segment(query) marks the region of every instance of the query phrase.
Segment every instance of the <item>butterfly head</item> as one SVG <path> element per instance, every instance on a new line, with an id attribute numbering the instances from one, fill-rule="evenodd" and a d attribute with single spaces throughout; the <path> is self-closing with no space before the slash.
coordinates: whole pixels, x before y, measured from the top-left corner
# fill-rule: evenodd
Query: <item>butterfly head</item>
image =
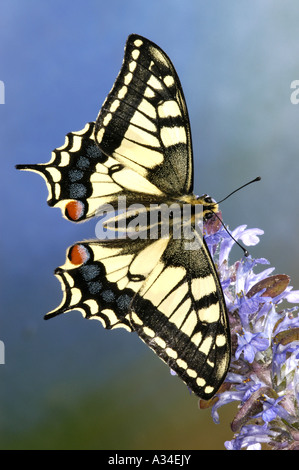
<path id="1" fill-rule="evenodd" d="M 207 220 L 213 217 L 214 213 L 219 211 L 218 205 L 216 201 L 210 196 L 206 194 L 205 194 L 201 196 L 195 196 L 197 204 L 201 204 L 203 207 L 203 216 L 204 220 Z"/>

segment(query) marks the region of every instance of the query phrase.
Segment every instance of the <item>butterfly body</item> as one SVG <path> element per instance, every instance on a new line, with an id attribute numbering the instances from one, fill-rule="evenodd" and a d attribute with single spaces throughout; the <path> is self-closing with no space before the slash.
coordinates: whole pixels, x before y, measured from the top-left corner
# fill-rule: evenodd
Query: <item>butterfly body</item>
<path id="1" fill-rule="evenodd" d="M 98 232 L 111 235 L 101 239 L 78 243 L 68 249 L 65 264 L 55 270 L 55 274 L 61 282 L 64 295 L 60 306 L 47 314 L 46 319 L 71 310 L 79 310 L 86 318 L 97 319 L 108 329 L 120 327 L 136 332 L 145 343 L 182 378 L 193 392 L 206 400 L 214 395 L 225 377 L 230 361 L 230 337 L 225 302 L 217 271 L 202 235 L 201 224 L 219 209 L 215 201 L 206 195 L 199 197 L 193 194 L 193 162 L 191 136 L 188 114 L 180 81 L 169 58 L 157 45 L 139 35 L 130 35 L 127 41 L 123 65 L 112 89 L 108 95 L 95 122 L 90 122 L 80 131 L 67 134 L 64 146 L 54 149 L 50 163 L 34 165 L 18 165 L 19 169 L 35 171 L 44 177 L 49 190 L 48 205 L 61 208 L 64 217 L 74 222 L 81 222 L 97 215 L 104 221 Z"/>

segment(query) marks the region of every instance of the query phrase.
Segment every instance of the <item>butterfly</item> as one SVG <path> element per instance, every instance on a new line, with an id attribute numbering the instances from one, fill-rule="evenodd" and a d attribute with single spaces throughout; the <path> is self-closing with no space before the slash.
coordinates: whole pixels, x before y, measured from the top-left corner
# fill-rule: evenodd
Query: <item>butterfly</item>
<path id="1" fill-rule="evenodd" d="M 227 373 L 230 362 L 230 334 L 225 300 L 217 272 L 201 231 L 199 222 L 204 222 L 219 209 L 217 204 L 209 195 L 195 196 L 193 192 L 193 157 L 189 117 L 180 80 L 170 59 L 162 49 L 146 38 L 132 33 L 127 39 L 123 63 L 115 82 L 103 105 L 95 122 L 90 122 L 80 131 L 67 134 L 64 145 L 54 150 L 50 161 L 45 164 L 17 165 L 17 169 L 38 172 L 45 180 L 49 191 L 48 205 L 61 208 L 64 217 L 74 222 L 81 222 L 98 215 L 105 222 L 101 225 L 114 236 L 76 243 L 67 250 L 65 265 L 56 269 L 55 274 L 62 284 L 63 299 L 59 307 L 45 315 L 47 319 L 72 310 L 79 310 L 86 319 L 98 319 L 106 329 L 123 328 L 138 335 L 187 385 L 200 398 L 209 399 L 217 392 Z M 165 217 L 161 215 L 161 207 L 169 211 L 169 230 L 164 233 Z M 119 236 L 122 225 L 131 229 Z M 120 200 L 126 203 L 124 211 L 119 208 Z"/>

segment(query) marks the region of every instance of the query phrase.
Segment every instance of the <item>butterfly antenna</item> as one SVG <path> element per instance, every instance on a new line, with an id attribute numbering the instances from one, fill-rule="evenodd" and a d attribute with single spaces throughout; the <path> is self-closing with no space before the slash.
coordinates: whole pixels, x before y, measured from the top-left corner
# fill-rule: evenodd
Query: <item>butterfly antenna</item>
<path id="1" fill-rule="evenodd" d="M 248 257 L 249 256 L 249 252 L 235 239 L 226 227 L 221 219 L 216 213 L 212 211 L 214 215 L 218 218 L 222 225 L 225 230 L 237 245 L 243 250 L 244 254 L 244 256 Z M 227 199 L 232 195 L 241 189 L 253 183 L 261 180 L 261 177 L 259 176 L 254 179 L 241 186 L 227 195 L 226 197 L 221 200 L 217 202 L 217 204 L 221 203 Z"/>
<path id="2" fill-rule="evenodd" d="M 233 191 L 224 198 L 221 200 L 217 202 L 217 204 L 221 203 L 227 199 L 232 195 L 241 189 L 253 183 L 261 180 L 261 177 L 259 176 L 254 179 L 241 186 Z"/>
<path id="3" fill-rule="evenodd" d="M 229 231 L 225 225 L 224 224 L 221 218 L 215 212 L 211 211 L 218 219 L 221 223 L 223 227 L 228 234 L 237 245 L 243 250 L 245 258 L 249 256 L 249 252 L 237 241 Z"/>

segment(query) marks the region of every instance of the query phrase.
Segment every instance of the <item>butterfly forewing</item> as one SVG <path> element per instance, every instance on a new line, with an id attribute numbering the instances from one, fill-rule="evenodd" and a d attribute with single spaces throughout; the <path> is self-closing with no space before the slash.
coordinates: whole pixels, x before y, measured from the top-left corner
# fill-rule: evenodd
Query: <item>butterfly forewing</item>
<path id="1" fill-rule="evenodd" d="M 195 393 L 205 399 L 214 395 L 228 369 L 230 355 L 229 346 L 230 342 L 225 305 L 221 288 L 215 267 L 211 262 L 210 254 L 203 239 L 197 231 L 192 230 L 193 238 L 194 249 L 186 249 L 188 242 L 184 239 L 171 239 L 164 252 L 159 262 L 144 283 L 141 289 L 134 297 L 132 304 L 132 324 L 140 336 L 188 385 Z"/>
<path id="2" fill-rule="evenodd" d="M 169 195 L 189 194 L 192 190 L 193 182 L 192 147 L 189 120 L 182 89 L 179 79 L 169 58 L 160 48 L 146 39 L 136 35 L 131 35 L 128 39 L 125 50 L 123 65 L 114 85 L 103 105 L 96 122 L 95 139 L 103 152 L 114 157 L 120 162 L 143 175 L 163 192 Z"/>
<path id="3" fill-rule="evenodd" d="M 186 218 L 172 214 L 170 228 L 165 232 L 163 218 L 155 218 L 162 204 L 168 209 L 174 202 L 181 210 L 187 202 L 196 205 L 199 200 L 192 194 L 193 178 L 192 151 L 189 119 L 181 85 L 171 61 L 159 47 L 141 36 L 131 35 L 127 41 L 123 64 L 113 87 L 104 103 L 96 121 L 88 123 L 82 131 L 69 133 L 63 146 L 54 150 L 50 163 L 37 165 L 18 165 L 19 169 L 35 171 L 41 174 L 47 182 L 49 193 L 48 204 L 61 208 L 64 215 L 72 221 L 81 221 L 96 215 L 102 215 L 101 210 L 108 205 L 112 210 L 104 225 L 113 235 L 110 239 L 85 241 L 68 248 L 65 264 L 55 271 L 63 289 L 63 299 L 60 306 L 47 314 L 46 319 L 71 310 L 79 310 L 86 318 L 97 319 L 108 329 L 122 327 L 130 331 L 136 331 L 143 341 L 184 380 L 193 392 L 205 399 L 210 398 L 218 389 L 225 377 L 230 362 L 230 337 L 224 298 L 216 269 L 193 214 L 190 219 L 191 232 L 185 232 Z M 125 199 L 127 206 L 123 212 L 119 210 L 119 200 Z M 120 226 L 124 222 L 127 231 L 120 233 Z M 137 219 L 136 205 L 141 208 Z"/>

